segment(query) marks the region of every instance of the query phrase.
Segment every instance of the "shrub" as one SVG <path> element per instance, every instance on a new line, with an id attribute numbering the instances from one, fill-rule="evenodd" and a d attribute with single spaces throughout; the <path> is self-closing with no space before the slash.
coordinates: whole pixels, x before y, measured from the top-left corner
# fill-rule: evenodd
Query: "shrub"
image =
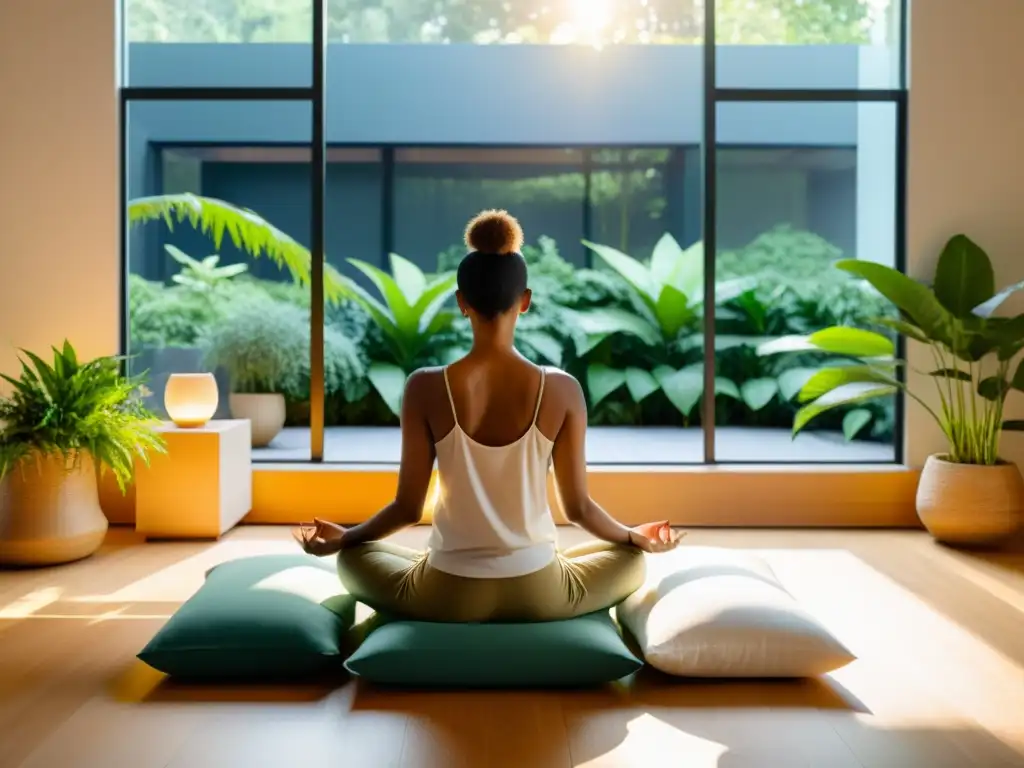
<path id="1" fill-rule="evenodd" d="M 219 318 L 219 309 L 205 297 L 180 286 L 168 286 L 133 275 L 129 277 L 129 309 L 130 343 L 133 350 L 143 347 L 194 347 Z"/>

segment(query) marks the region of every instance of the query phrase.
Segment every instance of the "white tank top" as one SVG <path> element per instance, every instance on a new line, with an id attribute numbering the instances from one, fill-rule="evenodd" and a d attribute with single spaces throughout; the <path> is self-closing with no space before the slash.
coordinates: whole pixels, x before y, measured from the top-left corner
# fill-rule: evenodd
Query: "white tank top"
<path id="1" fill-rule="evenodd" d="M 544 370 L 531 426 L 521 438 L 507 445 L 494 447 L 481 444 L 469 437 L 460 427 L 445 367 L 443 374 L 455 424 L 449 433 L 436 443 L 439 489 L 428 547 L 428 561 L 433 567 L 454 575 L 473 578 L 497 578 L 521 576 L 545 568 L 556 556 L 556 528 L 547 502 L 547 474 L 554 444 L 538 430 L 537 420 L 544 389 Z"/>

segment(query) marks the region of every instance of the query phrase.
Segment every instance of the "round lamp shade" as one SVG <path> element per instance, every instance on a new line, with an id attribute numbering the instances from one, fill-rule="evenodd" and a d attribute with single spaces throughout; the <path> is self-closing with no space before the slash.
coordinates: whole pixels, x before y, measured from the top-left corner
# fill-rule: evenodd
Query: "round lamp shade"
<path id="1" fill-rule="evenodd" d="M 175 373 L 168 378 L 164 394 L 164 406 L 169 417 L 179 428 L 196 428 L 205 425 L 215 414 L 219 400 L 217 383 L 212 373 Z"/>

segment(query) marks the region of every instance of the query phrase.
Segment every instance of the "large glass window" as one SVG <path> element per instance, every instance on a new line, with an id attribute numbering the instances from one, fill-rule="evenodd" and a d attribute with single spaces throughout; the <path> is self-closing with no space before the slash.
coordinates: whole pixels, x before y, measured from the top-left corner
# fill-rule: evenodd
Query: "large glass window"
<path id="1" fill-rule="evenodd" d="M 310 334 L 309 244 L 310 104 L 300 102 L 130 101 L 126 114 L 126 203 L 128 211 L 127 350 L 133 372 L 149 371 L 150 405 L 161 414 L 165 382 L 172 373 L 213 371 L 221 391 L 217 418 L 249 418 L 253 421 L 254 447 L 277 459 L 276 450 L 287 449 L 287 458 L 309 460 Z M 232 139 L 259 143 L 251 146 L 230 146 Z"/>
<path id="2" fill-rule="evenodd" d="M 215 370 L 223 391 L 221 416 L 252 393 L 282 395 L 285 426 L 254 450 L 257 461 L 397 462 L 400 398 L 407 375 L 420 366 L 448 363 L 469 348 L 469 330 L 450 300 L 465 222 L 482 208 L 508 208 L 525 227 L 535 307 L 522 319 L 516 343 L 530 360 L 567 369 L 584 385 L 590 416 L 588 459 L 597 464 L 671 464 L 713 462 L 870 462 L 899 460 L 899 402 L 835 410 L 791 440 L 798 390 L 812 363 L 799 355 L 759 355 L 762 342 L 838 325 L 862 325 L 889 307 L 831 265 L 844 256 L 901 266 L 905 0 L 717 0 L 711 4 L 671 0 L 459 1 L 400 3 L 390 0 L 125 0 L 124 116 L 127 294 L 125 343 L 135 369 L 150 368 L 155 406 L 171 371 Z M 446 301 L 402 329 L 387 319 L 395 296 L 431 290 Z M 287 362 L 260 335 L 277 316 L 274 339 L 293 333 Z M 703 30 L 710 19 L 716 31 L 706 50 Z M 327 38 L 326 51 L 313 42 L 315 27 Z M 245 373 L 277 365 L 275 377 Z"/>

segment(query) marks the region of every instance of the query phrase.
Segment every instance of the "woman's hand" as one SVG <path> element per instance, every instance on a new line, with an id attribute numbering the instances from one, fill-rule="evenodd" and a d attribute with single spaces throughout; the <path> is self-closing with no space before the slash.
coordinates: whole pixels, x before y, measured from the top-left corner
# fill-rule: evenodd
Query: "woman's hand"
<path id="1" fill-rule="evenodd" d="M 677 547 L 685 534 L 673 530 L 667 520 L 662 522 L 648 523 L 630 529 L 629 534 L 630 543 L 642 550 L 651 553 L 661 553 L 671 551 Z"/>
<path id="2" fill-rule="evenodd" d="M 342 549 L 342 539 L 347 529 L 339 525 L 315 518 L 313 523 L 302 524 L 299 528 L 293 529 L 292 535 L 304 550 L 309 554 L 317 556 L 325 556 L 337 553 Z"/>

